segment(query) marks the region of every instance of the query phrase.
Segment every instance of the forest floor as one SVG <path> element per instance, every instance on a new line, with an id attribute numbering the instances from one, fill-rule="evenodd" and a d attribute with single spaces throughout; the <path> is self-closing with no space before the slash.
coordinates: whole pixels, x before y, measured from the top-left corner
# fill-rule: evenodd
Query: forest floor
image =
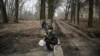
<path id="1" fill-rule="evenodd" d="M 64 34 L 63 35 L 60 39 L 61 39 L 61 43 L 64 53 L 65 56 L 100 56 L 100 52 L 99 54 L 100 50 L 100 40 L 99 42 L 100 39 L 97 39 L 99 40 L 90 37 L 87 33 L 83 32 L 80 30 L 71 25 L 64 21 L 60 20 L 56 20 L 57 23 L 60 31 Z"/>
<path id="2" fill-rule="evenodd" d="M 38 42 L 41 38 L 41 34 L 40 30 L 41 32 L 40 21 L 38 20 L 24 20 L 22 21 L 18 22 L 20 23 L 14 23 L 4 24 L 0 24 L 0 56 L 51 56 L 49 55 L 53 56 L 52 55 L 53 52 L 48 52 L 43 49 L 45 48 L 40 47 L 38 44 Z"/>

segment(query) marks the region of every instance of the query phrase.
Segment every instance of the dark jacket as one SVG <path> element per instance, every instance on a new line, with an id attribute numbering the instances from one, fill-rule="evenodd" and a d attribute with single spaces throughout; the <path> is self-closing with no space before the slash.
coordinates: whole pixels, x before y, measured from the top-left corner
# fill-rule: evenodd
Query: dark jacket
<path id="1" fill-rule="evenodd" d="M 48 42 L 55 44 L 59 43 L 58 42 L 58 40 L 55 33 L 54 32 L 50 32 L 47 37 L 46 35 L 45 37 L 45 41 Z"/>

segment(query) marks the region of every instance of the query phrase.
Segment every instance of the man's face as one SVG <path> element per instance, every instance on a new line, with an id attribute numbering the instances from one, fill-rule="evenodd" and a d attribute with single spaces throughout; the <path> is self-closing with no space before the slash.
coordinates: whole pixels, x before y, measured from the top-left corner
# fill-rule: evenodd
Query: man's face
<path id="1" fill-rule="evenodd" d="M 52 29 L 48 29 L 48 32 L 52 32 L 53 30 Z"/>

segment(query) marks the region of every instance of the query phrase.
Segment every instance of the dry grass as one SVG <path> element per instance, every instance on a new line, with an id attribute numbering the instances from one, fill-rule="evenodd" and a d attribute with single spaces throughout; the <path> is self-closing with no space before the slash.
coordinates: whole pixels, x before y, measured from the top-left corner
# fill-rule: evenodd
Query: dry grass
<path id="1" fill-rule="evenodd" d="M 0 45 L 1 43 L 0 48 L 0 53 L 3 53 L 1 52 L 5 53 L 20 52 L 28 52 L 30 49 L 35 48 L 38 46 L 38 41 L 40 38 L 40 33 L 41 35 L 40 28 L 40 24 L 39 20 L 30 20 L 32 21 L 28 20 L 22 20 L 24 21 L 20 21 L 20 23 L 14 23 L 4 24 L 0 24 Z"/>
<path id="2" fill-rule="evenodd" d="M 33 21 L 27 20 L 23 20 L 23 21 L 18 22 L 20 23 L 14 23 L 4 24 L 0 24 L 0 32 L 6 32 L 4 31 L 11 32 L 23 30 L 25 30 L 33 28 L 40 28 L 40 24 L 38 20 L 31 20 Z"/>

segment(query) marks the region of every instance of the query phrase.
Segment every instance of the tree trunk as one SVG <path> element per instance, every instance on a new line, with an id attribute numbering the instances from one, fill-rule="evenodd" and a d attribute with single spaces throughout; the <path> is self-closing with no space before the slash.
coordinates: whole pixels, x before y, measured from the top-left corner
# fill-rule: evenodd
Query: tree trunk
<path id="1" fill-rule="evenodd" d="M 54 13 L 55 9 L 54 11 L 54 0 L 48 0 L 48 25 L 51 26 L 52 26 Z"/>
<path id="2" fill-rule="evenodd" d="M 65 20 L 68 20 L 68 17 L 69 7 L 70 6 L 66 5 L 65 16 Z M 67 0 L 67 2 L 68 4 L 68 0 Z"/>
<path id="3" fill-rule="evenodd" d="M 80 2 L 81 1 L 77 0 L 77 23 L 79 26 L 80 17 L 79 19 L 80 15 Z"/>
<path id="4" fill-rule="evenodd" d="M 45 1 L 47 0 L 41 0 L 41 4 L 40 13 L 40 20 L 46 20 L 45 11 Z"/>
<path id="5" fill-rule="evenodd" d="M 1 11 L 3 19 L 3 23 L 8 23 L 8 20 L 6 11 L 6 7 L 3 1 L 4 0 L 0 0 Z"/>
<path id="6" fill-rule="evenodd" d="M 74 24 L 75 22 L 75 16 L 76 6 L 75 8 L 76 4 L 76 0 L 72 0 L 74 1 L 73 6 L 73 14 Z"/>
<path id="7" fill-rule="evenodd" d="M 94 0 L 97 2 L 95 4 L 96 8 L 96 12 L 98 15 L 97 22 L 99 18 L 99 22 L 100 20 L 100 0 Z"/>
<path id="8" fill-rule="evenodd" d="M 65 15 L 65 20 L 68 20 L 68 12 L 66 12 Z"/>
<path id="9" fill-rule="evenodd" d="M 72 0 L 71 3 L 72 4 L 71 7 L 71 22 L 75 22 L 75 7 L 76 3 L 75 5 L 75 0 Z"/>
<path id="10" fill-rule="evenodd" d="M 88 26 L 89 28 L 93 27 L 93 1 L 95 0 L 89 0 L 89 12 L 88 16 L 89 14 L 88 21 Z"/>
<path id="11" fill-rule="evenodd" d="M 18 14 L 19 6 L 19 0 L 15 0 L 15 18 L 14 22 L 16 23 L 20 22 L 18 20 L 18 16 L 19 12 Z"/>
<path id="12" fill-rule="evenodd" d="M 42 27 L 44 26 L 42 25 L 45 21 L 46 24 L 46 11 L 45 13 L 46 7 L 46 0 L 41 0 L 40 12 L 40 16 L 41 26 Z M 45 29 L 47 30 L 47 23 L 45 26 L 46 28 Z"/>
<path id="13" fill-rule="evenodd" d="M 73 20 L 73 1 L 71 0 L 71 23 Z"/>
<path id="14" fill-rule="evenodd" d="M 71 23 L 73 21 L 73 17 L 72 10 L 71 11 Z"/>
<path id="15" fill-rule="evenodd" d="M 99 13 L 99 22 L 100 20 L 100 0 L 98 2 L 99 11 L 98 15 Z"/>

